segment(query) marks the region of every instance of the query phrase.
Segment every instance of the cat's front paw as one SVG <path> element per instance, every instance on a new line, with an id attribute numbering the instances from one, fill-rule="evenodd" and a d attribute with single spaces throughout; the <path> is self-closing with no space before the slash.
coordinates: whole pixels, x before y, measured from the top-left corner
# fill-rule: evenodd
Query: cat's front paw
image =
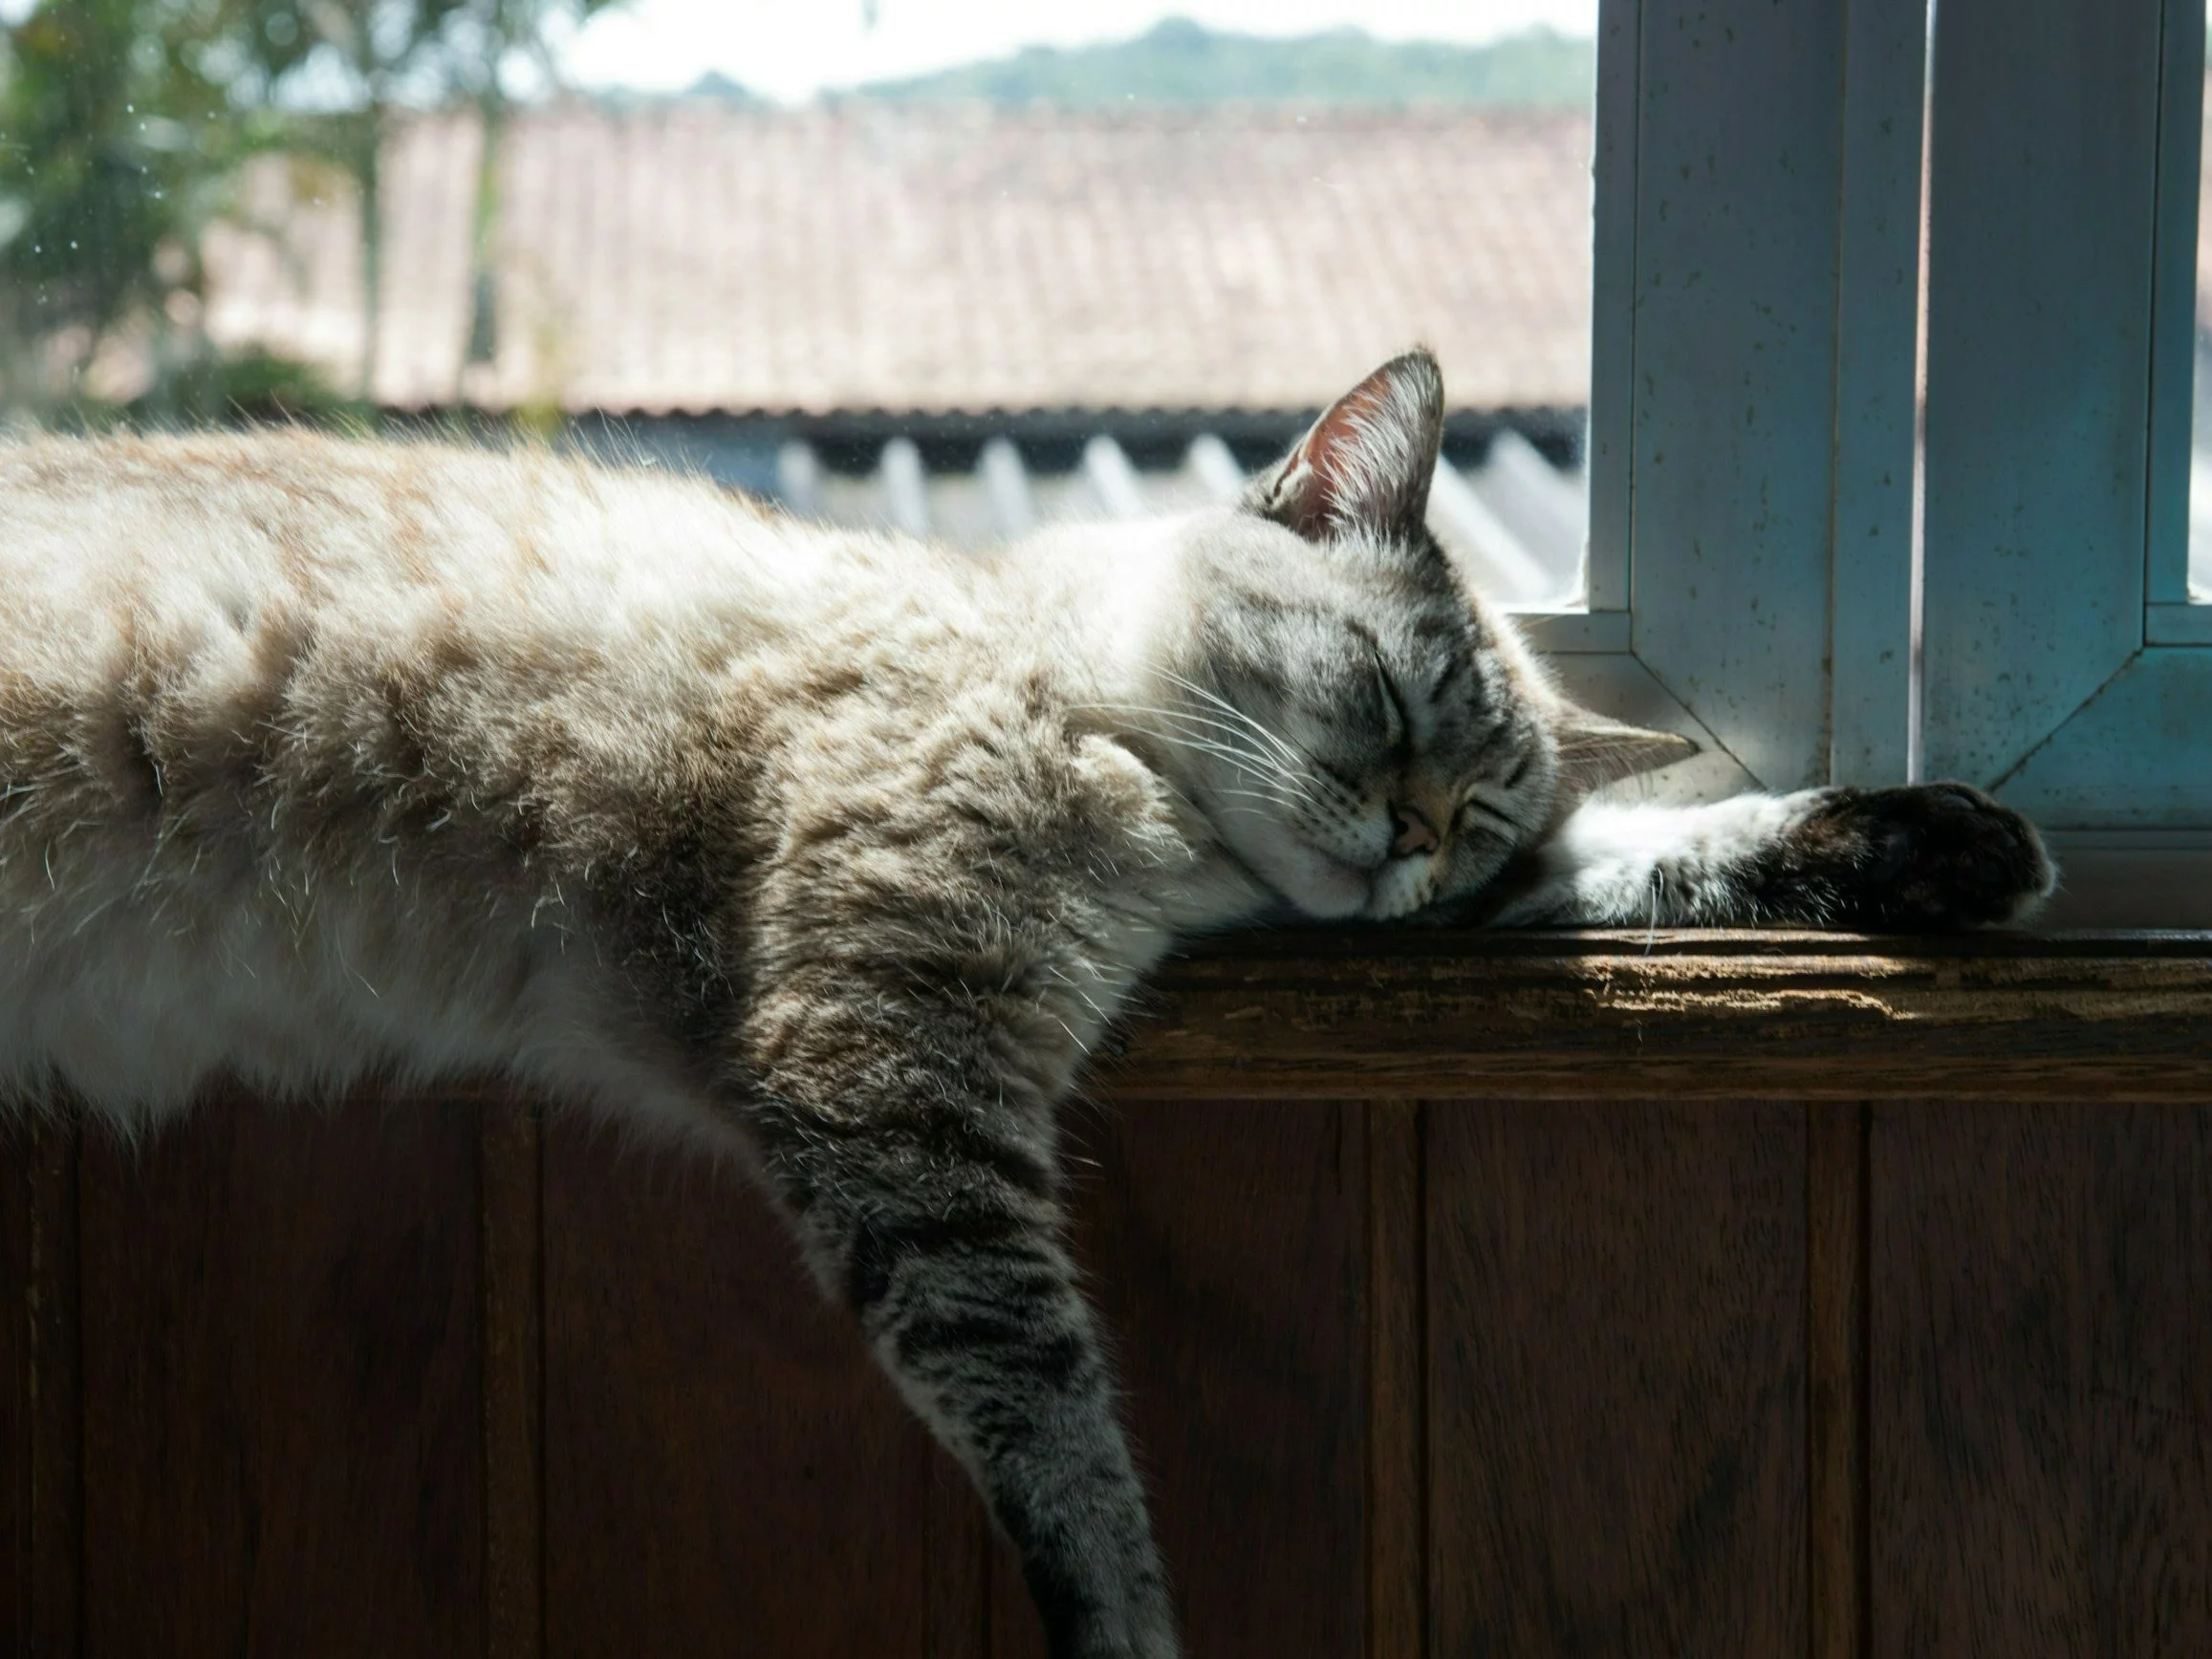
<path id="1" fill-rule="evenodd" d="M 1869 929 L 1924 930 L 2006 924 L 2023 919 L 2049 894 L 2057 873 L 2034 827 L 2026 818 L 1967 785 L 1944 784 L 1831 791 L 1794 830 L 1801 854 L 1828 873 L 1840 923 Z"/>

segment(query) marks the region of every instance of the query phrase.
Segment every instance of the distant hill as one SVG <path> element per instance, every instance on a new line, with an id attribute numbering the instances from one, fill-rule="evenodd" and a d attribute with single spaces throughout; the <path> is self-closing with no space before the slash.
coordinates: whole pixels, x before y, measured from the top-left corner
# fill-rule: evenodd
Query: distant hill
<path id="1" fill-rule="evenodd" d="M 768 100 L 720 71 L 710 70 L 687 89 L 684 96 L 695 98 L 712 99 L 738 106 L 764 106 Z"/>
<path id="2" fill-rule="evenodd" d="M 1595 41 L 1537 29 L 1480 46 L 1379 41 L 1354 28 L 1283 40 L 1214 32 L 1187 19 L 1172 18 L 1134 40 L 1081 48 L 1030 47 L 1010 57 L 954 68 L 911 79 L 863 84 L 843 97 L 885 100 L 978 100 L 1092 108 L 1137 103 L 1296 102 L 1389 108 L 1446 104 L 1533 108 L 1586 107 L 1592 99 L 1595 74 Z"/>

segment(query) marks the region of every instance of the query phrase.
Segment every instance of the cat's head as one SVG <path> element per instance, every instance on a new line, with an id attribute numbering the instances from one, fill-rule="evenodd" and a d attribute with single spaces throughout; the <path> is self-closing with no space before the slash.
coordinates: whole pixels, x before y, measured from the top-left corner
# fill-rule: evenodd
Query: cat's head
<path id="1" fill-rule="evenodd" d="M 1181 639 L 1153 692 L 1181 781 L 1241 861 L 1301 911 L 1315 917 L 1391 917 L 1474 894 L 1517 851 L 1544 838 L 1574 801 L 1609 781 L 1694 753 L 1689 739 L 1622 725 L 1578 708 L 1560 694 L 1505 618 L 1470 592 L 1423 520 L 1442 439 L 1444 390 L 1435 359 L 1420 350 L 1384 364 L 1326 412 L 1280 463 L 1254 481 L 1234 512 L 1195 520 L 1182 551 L 1188 587 Z"/>

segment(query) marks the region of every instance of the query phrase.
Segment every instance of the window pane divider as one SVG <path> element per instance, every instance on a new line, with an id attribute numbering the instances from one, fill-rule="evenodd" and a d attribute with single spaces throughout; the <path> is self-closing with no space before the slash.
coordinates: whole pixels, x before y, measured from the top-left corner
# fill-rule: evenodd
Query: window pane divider
<path id="1" fill-rule="evenodd" d="M 2156 647 L 2212 645 L 2212 605 L 2181 602 L 2154 602 L 2146 607 L 2145 644 Z"/>

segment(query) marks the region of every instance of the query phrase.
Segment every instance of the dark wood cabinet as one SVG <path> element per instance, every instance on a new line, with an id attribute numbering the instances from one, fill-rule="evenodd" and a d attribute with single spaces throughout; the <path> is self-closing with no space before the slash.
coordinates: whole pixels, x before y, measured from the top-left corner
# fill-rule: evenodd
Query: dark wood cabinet
<path id="1" fill-rule="evenodd" d="M 2212 1652 L 2212 938 L 2118 937 L 1904 942 L 1784 936 L 1348 936 L 1238 939 L 1170 967 L 1069 1117 L 1079 1247 L 1111 1326 L 1193 1659 L 1249 1655 L 2191 1655 Z M 0 1633 L 20 1656 L 841 1654 L 1010 1659 L 1042 1651 L 1019 1585 L 959 1474 L 910 1419 L 741 1174 L 486 1090 L 314 1110 L 224 1098 L 135 1145 L 53 1121 L 13 1126 L 0 1195 Z"/>

